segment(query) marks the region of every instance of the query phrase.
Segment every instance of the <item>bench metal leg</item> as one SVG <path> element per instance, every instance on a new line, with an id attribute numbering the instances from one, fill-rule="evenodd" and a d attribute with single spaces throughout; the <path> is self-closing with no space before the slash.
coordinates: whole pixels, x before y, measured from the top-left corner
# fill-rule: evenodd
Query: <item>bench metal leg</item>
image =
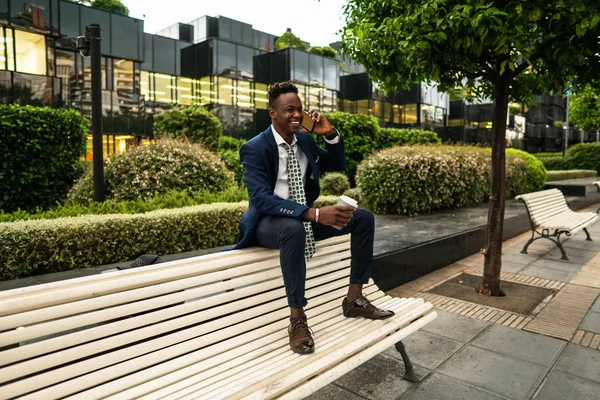
<path id="1" fill-rule="evenodd" d="M 415 383 L 420 382 L 415 372 L 412 364 L 407 353 L 406 352 L 405 347 L 402 341 L 398 341 L 395 345 L 396 350 L 400 353 L 402 359 L 405 366 L 405 373 L 403 377 L 404 380 Z"/>
<path id="2" fill-rule="evenodd" d="M 531 243 L 539 239 L 545 238 L 550 240 L 556 244 L 562 254 L 561 259 L 565 260 L 569 260 L 564 249 L 560 240 L 560 235 L 564 234 L 567 236 L 572 236 L 567 232 L 556 232 L 551 235 L 545 230 L 540 233 L 536 231 L 532 231 L 532 236 L 527 242 L 521 252 L 523 254 L 528 254 L 527 249 Z M 541 235 L 538 237 L 534 237 L 536 232 Z M 584 229 L 589 238 L 586 227 Z M 556 239 L 552 238 L 556 236 Z"/>
<path id="3" fill-rule="evenodd" d="M 587 227 L 584 227 L 583 230 L 586 234 L 586 240 L 588 241 L 592 241 L 591 237 L 588 230 L 587 231 Z"/>
<path id="4" fill-rule="evenodd" d="M 557 235 L 557 239 L 555 242 L 560 250 L 562 254 L 562 255 L 561 259 L 565 260 L 569 260 L 563 247 L 561 242 L 560 241 L 560 234 Z M 549 240 L 553 240 L 553 241 L 555 240 L 551 239 Z M 570 236 L 569 234 L 568 236 Z"/>

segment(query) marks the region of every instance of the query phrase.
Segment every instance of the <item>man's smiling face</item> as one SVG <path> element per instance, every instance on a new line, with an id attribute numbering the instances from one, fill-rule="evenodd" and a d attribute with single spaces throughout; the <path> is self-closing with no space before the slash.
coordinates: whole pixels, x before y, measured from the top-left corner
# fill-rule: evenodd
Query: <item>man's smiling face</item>
<path id="1" fill-rule="evenodd" d="M 299 96 L 294 93 L 284 93 L 279 96 L 270 110 L 269 110 L 273 125 L 278 133 L 291 136 L 300 130 L 300 124 L 302 120 L 302 105 Z"/>

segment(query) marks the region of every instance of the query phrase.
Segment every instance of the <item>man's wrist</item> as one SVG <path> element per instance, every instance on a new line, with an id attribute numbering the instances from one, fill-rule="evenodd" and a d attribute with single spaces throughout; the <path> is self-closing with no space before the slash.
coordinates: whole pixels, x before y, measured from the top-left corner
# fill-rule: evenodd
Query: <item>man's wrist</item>
<path id="1" fill-rule="evenodd" d="M 332 128 L 332 132 L 330 134 L 326 134 L 325 137 L 325 139 L 329 140 L 333 140 L 334 139 L 338 136 L 338 132 L 337 131 L 335 128 Z"/>
<path id="2" fill-rule="evenodd" d="M 305 221 L 307 221 L 314 222 L 316 219 L 316 209 L 314 208 L 309 208 L 301 214 L 301 218 Z"/>

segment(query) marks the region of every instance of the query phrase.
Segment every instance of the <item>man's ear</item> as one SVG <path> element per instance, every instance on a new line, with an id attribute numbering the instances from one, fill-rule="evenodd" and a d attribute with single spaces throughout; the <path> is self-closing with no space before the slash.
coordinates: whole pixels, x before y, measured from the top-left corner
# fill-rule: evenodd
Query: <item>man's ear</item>
<path id="1" fill-rule="evenodd" d="M 276 114 L 276 110 L 274 108 L 270 107 L 269 110 L 269 114 L 272 119 L 275 119 Z"/>

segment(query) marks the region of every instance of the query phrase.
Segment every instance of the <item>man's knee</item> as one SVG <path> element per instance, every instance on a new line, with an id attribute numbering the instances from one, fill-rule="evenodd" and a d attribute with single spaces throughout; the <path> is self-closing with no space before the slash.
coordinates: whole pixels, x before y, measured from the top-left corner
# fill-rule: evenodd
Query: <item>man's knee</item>
<path id="1" fill-rule="evenodd" d="M 303 222 L 299 220 L 288 218 L 286 218 L 279 232 L 279 243 L 293 243 L 304 246 L 306 234 Z"/>
<path id="2" fill-rule="evenodd" d="M 359 208 L 354 212 L 352 219 L 356 218 L 357 224 L 356 225 L 368 230 L 374 230 L 375 222 L 374 216 L 372 212 L 368 210 Z"/>

